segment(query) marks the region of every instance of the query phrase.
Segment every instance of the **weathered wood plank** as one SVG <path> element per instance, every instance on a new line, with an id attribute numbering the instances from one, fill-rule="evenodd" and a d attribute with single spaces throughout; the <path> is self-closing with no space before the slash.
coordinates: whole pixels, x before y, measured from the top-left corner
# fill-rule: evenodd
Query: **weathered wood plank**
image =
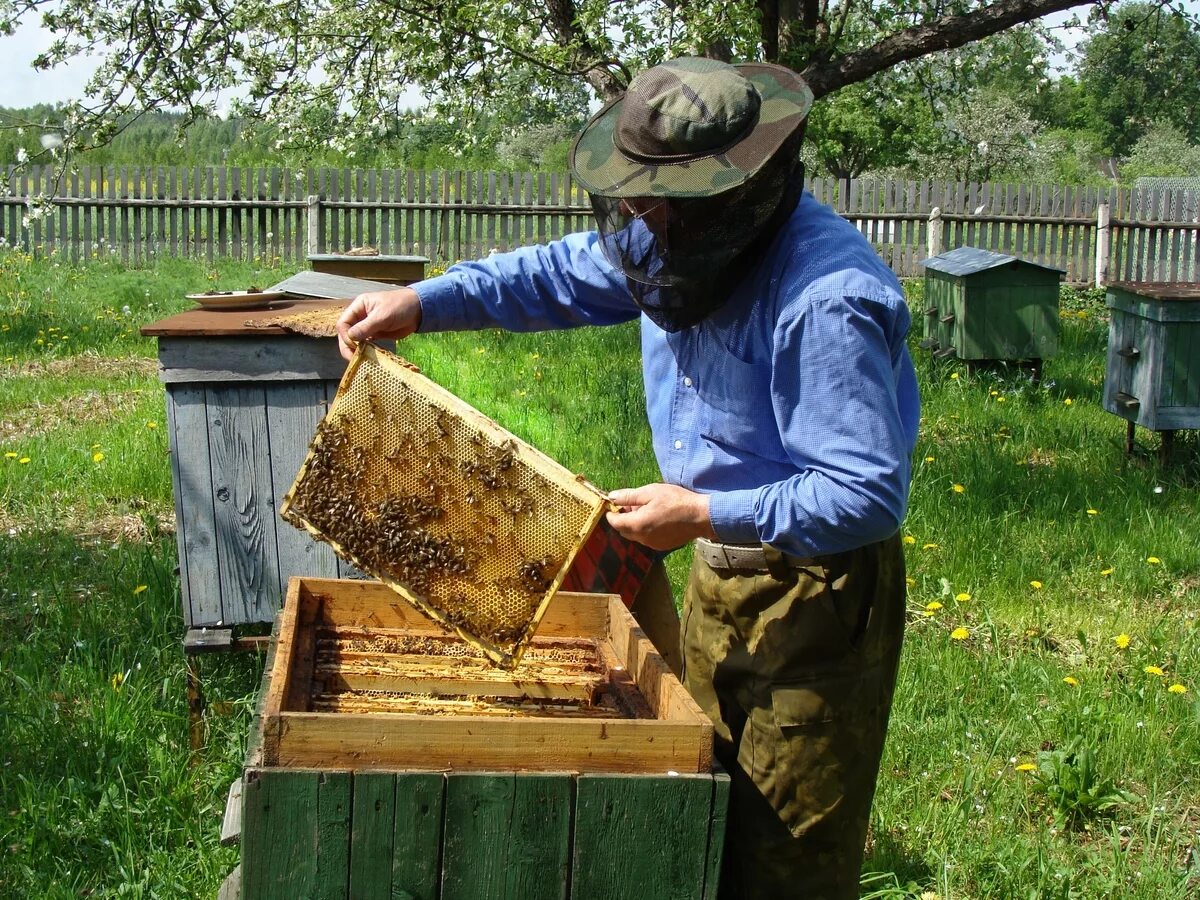
<path id="1" fill-rule="evenodd" d="M 227 800 L 220 833 L 220 844 L 227 846 L 237 843 L 240 839 L 242 822 L 242 804 L 243 780 L 239 777 L 231 785 L 227 796 Z"/>
<path id="2" fill-rule="evenodd" d="M 277 513 L 274 507 L 268 453 L 265 389 L 261 385 L 233 386 L 214 385 L 206 390 L 207 429 L 210 437 L 212 490 L 222 606 L 230 622 L 272 622 L 281 600 L 278 561 L 275 554 Z"/>
<path id="3" fill-rule="evenodd" d="M 175 504 L 177 540 L 184 619 L 187 627 L 215 625 L 223 621 L 215 520 L 211 484 L 211 471 L 206 392 L 202 387 L 174 386 L 167 389 L 167 419 Z"/>
<path id="4" fill-rule="evenodd" d="M 711 773 L 687 776 L 635 777 L 580 775 L 577 780 L 571 900 L 620 900 L 631 897 L 652 897 L 658 900 L 698 900 L 703 894 L 708 863 L 708 843 L 714 791 Z"/>
<path id="5" fill-rule="evenodd" d="M 350 887 L 350 845 L 352 802 L 352 774 L 344 771 L 325 771 L 320 774 L 317 795 L 316 852 L 314 887 L 311 900 L 347 900 Z"/>
<path id="6" fill-rule="evenodd" d="M 451 774 L 446 777 L 446 807 L 441 900 L 561 900 L 566 897 L 570 839 L 572 780 L 568 774 L 534 774 L 515 776 L 510 773 L 469 775 Z"/>
<path id="7" fill-rule="evenodd" d="M 718 768 L 713 774 L 713 789 L 706 855 L 704 881 L 701 893 L 701 900 L 717 900 L 724 849 L 730 786 L 730 776 L 723 770 Z"/>
<path id="8" fill-rule="evenodd" d="M 333 274 L 325 272 L 301 271 L 271 286 L 268 290 L 279 291 L 296 296 L 340 300 L 350 300 L 362 293 L 377 291 L 395 290 L 395 285 L 391 283 Z"/>
<path id="9" fill-rule="evenodd" d="M 439 773 L 400 772 L 396 775 L 395 818 L 391 879 L 392 897 L 398 900 L 436 900 L 440 882 L 445 784 L 445 777 Z"/>
<path id="10" fill-rule="evenodd" d="M 161 338 L 159 344 L 160 380 L 167 384 L 291 381 L 340 381 L 347 365 L 338 352 L 336 339 L 272 335 L 260 340 L 249 337 L 202 336 Z"/>
<path id="11" fill-rule="evenodd" d="M 312 771 L 250 770 L 245 774 L 242 848 L 243 900 L 277 900 L 284 897 L 304 897 L 312 895 L 316 874 L 318 788 L 319 773 Z"/>
<path id="12" fill-rule="evenodd" d="M 396 774 L 388 772 L 357 772 L 353 778 L 353 813 L 351 827 L 349 896 L 355 900 L 392 900 L 391 881 L 396 803 Z"/>
<path id="13" fill-rule="evenodd" d="M 222 883 L 217 896 L 217 900 L 240 900 L 241 896 L 241 867 L 239 862 Z"/>
<path id="14" fill-rule="evenodd" d="M 327 383 L 320 381 L 299 381 L 268 386 L 267 420 L 269 451 L 274 510 L 279 510 L 303 462 L 310 442 L 326 410 Z M 306 531 L 281 523 L 277 528 L 277 552 L 281 597 L 286 591 L 288 578 L 293 575 L 311 575 L 335 577 L 337 573 L 337 560 L 331 548 L 325 543 L 316 541 Z"/>

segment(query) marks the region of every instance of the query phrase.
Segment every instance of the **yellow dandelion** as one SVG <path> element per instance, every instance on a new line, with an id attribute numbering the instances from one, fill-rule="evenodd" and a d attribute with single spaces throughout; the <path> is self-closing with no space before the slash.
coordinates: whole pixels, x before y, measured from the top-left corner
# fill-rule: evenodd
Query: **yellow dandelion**
<path id="1" fill-rule="evenodd" d="M 148 586 L 144 584 L 138 584 L 133 590 L 132 592 L 135 596 L 144 592 L 148 589 Z"/>
<path id="2" fill-rule="evenodd" d="M 1035 590 L 1041 590 L 1043 587 L 1043 583 L 1038 580 L 1031 580 L 1029 583 L 1031 587 Z"/>
<path id="3" fill-rule="evenodd" d="M 956 594 L 954 599 L 960 603 L 969 601 L 972 599 L 972 595 L 966 592 L 961 592 Z"/>
<path id="4" fill-rule="evenodd" d="M 903 538 L 903 543 L 907 545 L 912 545 L 916 543 L 916 539 L 911 535 L 905 535 Z"/>
<path id="5" fill-rule="evenodd" d="M 9 451 L 5 453 L 5 458 L 10 459 L 14 459 L 18 457 L 18 453 Z"/>
<path id="6" fill-rule="evenodd" d="M 31 462 L 31 457 L 25 456 L 18 459 L 18 464 L 27 464 Z"/>
<path id="7" fill-rule="evenodd" d="M 957 380 L 959 377 L 959 373 L 955 372 L 950 375 L 951 380 Z"/>
<path id="8" fill-rule="evenodd" d="M 1066 676 L 1061 680 L 1070 687 L 1076 687 L 1080 684 L 1078 680 L 1072 676 Z"/>
<path id="9" fill-rule="evenodd" d="M 114 691 L 119 691 L 125 680 L 125 674 L 118 672 L 111 675 L 110 682 L 111 686 Z"/>
<path id="10" fill-rule="evenodd" d="M 1069 397 L 1064 399 L 1064 405 L 1069 406 L 1073 405 L 1073 400 Z"/>
<path id="11" fill-rule="evenodd" d="M 960 626 L 950 632 L 950 639 L 957 641 L 963 641 L 969 638 L 970 634 L 967 628 Z"/>
<path id="12" fill-rule="evenodd" d="M 1161 559 L 1155 556 L 1150 556 L 1146 558 L 1146 562 L 1151 565 L 1157 565 L 1161 564 Z"/>
<path id="13" fill-rule="evenodd" d="M 1175 694 L 1182 694 L 1187 693 L 1187 688 L 1183 684 L 1175 683 L 1168 687 L 1168 692 Z"/>
<path id="14" fill-rule="evenodd" d="M 157 429 L 158 425 L 157 422 L 149 421 L 145 424 L 147 428 L 152 430 Z"/>
<path id="15" fill-rule="evenodd" d="M 966 489 L 962 484 L 956 484 L 958 483 L 952 485 L 952 490 L 956 493 L 964 493 Z"/>
<path id="16" fill-rule="evenodd" d="M 1114 637 L 1113 640 L 1117 648 L 1124 650 L 1130 646 L 1131 638 L 1127 633 L 1121 633 Z"/>
<path id="17" fill-rule="evenodd" d="M 990 391 L 990 396 L 995 397 L 999 396 L 999 392 L 995 390 L 991 390 L 993 391 Z"/>
<path id="18" fill-rule="evenodd" d="M 1088 516 L 1094 516 L 1098 515 L 1098 510 L 1089 508 L 1085 511 Z"/>
<path id="19" fill-rule="evenodd" d="M 1143 670 L 1146 674 L 1161 677 L 1165 675 L 1164 671 L 1161 667 L 1153 665 L 1146 665 Z"/>
<path id="20" fill-rule="evenodd" d="M 927 456 L 924 458 L 924 462 L 929 463 L 931 463 L 935 461 L 935 457 L 933 456 Z"/>
<path id="21" fill-rule="evenodd" d="M 1106 578 L 1110 576 L 1114 573 L 1115 569 L 1111 567 L 1101 570 L 1100 575 Z"/>
<path id="22" fill-rule="evenodd" d="M 928 550 L 937 549 L 939 545 L 936 543 L 927 543 L 922 546 L 921 550 Z"/>
<path id="23" fill-rule="evenodd" d="M 997 398 L 996 402 L 998 403 L 1002 403 L 1006 402 L 1007 397 L 1001 396 Z"/>
<path id="24" fill-rule="evenodd" d="M 102 461 L 105 458 L 102 452 L 96 451 L 98 452 L 93 453 L 92 458 L 93 462 L 98 463 Z"/>
<path id="25" fill-rule="evenodd" d="M 1015 770 L 1019 772 L 1031 772 L 1037 770 L 1037 765 L 1027 762 L 1026 763 L 1022 763 L 1015 766 Z"/>
<path id="26" fill-rule="evenodd" d="M 941 602 L 934 600 L 925 605 L 925 609 L 932 612 L 939 610 L 943 608 L 943 604 Z"/>
<path id="27" fill-rule="evenodd" d="M 906 576 L 905 582 L 908 587 L 915 587 L 917 582 L 916 583 L 916 579 L 910 576 Z"/>

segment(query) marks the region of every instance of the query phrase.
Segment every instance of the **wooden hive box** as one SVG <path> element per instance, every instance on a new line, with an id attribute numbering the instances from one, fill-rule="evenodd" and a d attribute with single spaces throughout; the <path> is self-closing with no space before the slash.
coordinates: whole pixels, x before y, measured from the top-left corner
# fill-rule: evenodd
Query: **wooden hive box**
<path id="1" fill-rule="evenodd" d="M 294 577 L 276 629 L 242 779 L 240 896 L 246 900 L 289 897 L 439 898 L 710 898 L 716 895 L 729 777 L 712 771 L 712 725 L 668 669 L 615 595 L 557 594 L 525 658 L 513 672 L 494 668 L 462 640 L 421 615 L 382 584 Z"/>
<path id="2" fill-rule="evenodd" d="M 1056 355 L 1059 331 L 1058 296 L 1062 271 L 1007 255 L 970 247 L 961 247 L 922 261 L 926 271 L 922 348 L 931 350 L 938 356 L 969 360 L 1040 360 Z"/>
<path id="3" fill-rule="evenodd" d="M 1104 408 L 1134 424 L 1158 431 L 1200 428 L 1200 285 L 1164 283 L 1119 283 L 1107 286 L 1106 304 L 1110 312 L 1109 334 L 1103 402 Z"/>
<path id="4" fill-rule="evenodd" d="M 262 311 L 192 309 L 142 327 L 141 334 L 157 338 L 160 378 L 166 389 L 166 418 L 171 461 L 183 617 L 188 629 L 273 622 L 292 574 L 350 578 L 362 574 L 337 558 L 330 548 L 279 520 L 278 509 L 308 451 L 305 442 L 324 416 L 346 368 L 334 337 L 316 338 L 291 333 L 282 327 L 250 327 L 250 318 L 340 308 L 339 301 L 297 300 Z"/>
<path id="5" fill-rule="evenodd" d="M 360 255 L 331 253 L 333 254 L 309 254 L 308 259 L 311 269 L 316 272 L 372 280 L 400 285 L 407 285 L 424 279 L 428 258 L 421 256 L 391 255 L 384 254 Z"/>

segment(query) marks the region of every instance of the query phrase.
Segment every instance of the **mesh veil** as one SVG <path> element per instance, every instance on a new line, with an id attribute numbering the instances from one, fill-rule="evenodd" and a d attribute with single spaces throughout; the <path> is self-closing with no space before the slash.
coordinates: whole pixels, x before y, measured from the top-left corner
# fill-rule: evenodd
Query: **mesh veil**
<path id="1" fill-rule="evenodd" d="M 651 320 L 665 330 L 674 332 L 694 325 L 722 306 L 799 200 L 803 185 L 803 168 L 797 158 L 798 140 L 787 142 L 755 177 L 732 189 L 705 198 L 654 197 L 631 201 L 592 193 L 591 198 L 604 254 L 612 265 L 622 271 L 635 301 Z"/>

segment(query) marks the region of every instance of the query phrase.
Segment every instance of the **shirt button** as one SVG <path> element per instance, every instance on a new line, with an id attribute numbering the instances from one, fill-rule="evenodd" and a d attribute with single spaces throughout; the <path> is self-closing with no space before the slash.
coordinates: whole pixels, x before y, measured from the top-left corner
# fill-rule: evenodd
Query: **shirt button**
<path id="1" fill-rule="evenodd" d="M 676 440 L 674 443 L 674 449 L 678 450 L 682 449 L 683 445 L 682 441 Z"/>
<path id="2" fill-rule="evenodd" d="M 691 387 L 693 383 L 692 379 L 689 377 L 685 377 L 683 380 L 684 385 L 687 387 Z"/>

